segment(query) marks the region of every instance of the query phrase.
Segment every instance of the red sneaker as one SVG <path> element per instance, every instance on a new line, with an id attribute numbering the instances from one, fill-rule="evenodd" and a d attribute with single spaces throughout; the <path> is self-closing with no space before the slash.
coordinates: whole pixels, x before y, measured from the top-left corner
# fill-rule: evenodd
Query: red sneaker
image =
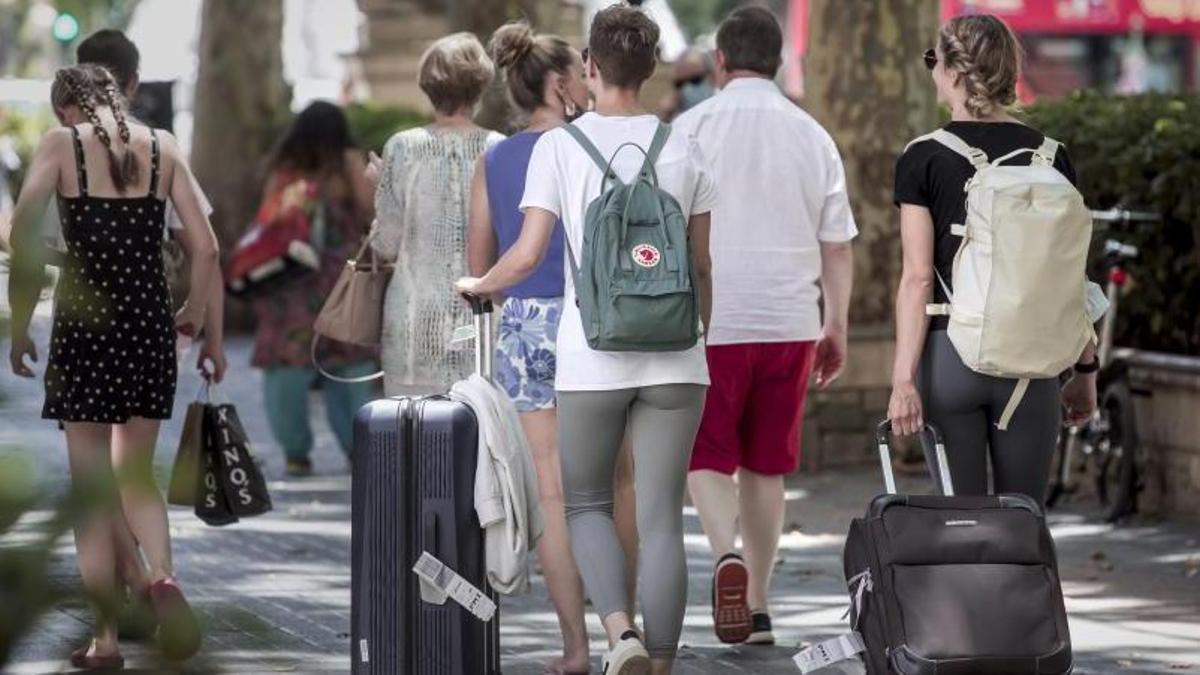
<path id="1" fill-rule="evenodd" d="M 750 609 L 748 603 L 748 571 L 741 556 L 734 553 L 730 553 L 723 556 L 717 564 L 713 580 L 713 613 L 715 633 L 722 642 L 732 644 L 742 643 L 749 637 L 753 629 Z"/>

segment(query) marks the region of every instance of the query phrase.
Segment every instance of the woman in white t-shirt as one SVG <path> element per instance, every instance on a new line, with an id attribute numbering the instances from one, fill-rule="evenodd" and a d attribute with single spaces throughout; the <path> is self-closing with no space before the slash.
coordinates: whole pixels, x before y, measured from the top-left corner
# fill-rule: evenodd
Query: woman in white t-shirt
<path id="1" fill-rule="evenodd" d="M 687 468 L 709 380 L 703 343 L 680 352 L 605 352 L 592 350 L 586 342 L 572 278 L 568 277 L 557 345 L 557 389 L 563 482 L 572 547 L 586 587 L 609 636 L 605 674 L 669 673 L 680 635 L 686 602 L 687 573 L 683 542 L 682 510 Z M 581 251 L 586 208 L 601 192 L 602 173 L 586 150 L 562 128 L 544 133 L 531 156 L 521 208 L 526 215 L 519 239 L 484 277 L 459 280 L 458 291 L 490 296 L 520 281 L 537 268 L 549 247 L 556 220 L 561 219 L 571 251 Z M 615 5 L 598 13 L 592 25 L 586 61 L 587 83 L 596 99 L 596 110 L 573 123 L 607 157 L 625 142 L 648 148 L 659 125 L 658 118 L 642 112 L 637 102 L 641 85 L 654 71 L 658 28 L 643 12 L 629 6 Z M 694 272 L 706 326 L 711 311 L 709 216 L 716 194 L 696 148 L 684 134 L 671 134 L 655 165 L 660 187 L 674 196 L 689 219 Z M 625 606 L 624 560 L 612 519 L 614 467 L 627 423 L 632 437 L 641 565 L 639 595 L 645 623 L 645 641 L 636 630 Z M 644 156 L 629 148 L 616 157 L 612 169 L 626 182 L 640 171 Z"/>

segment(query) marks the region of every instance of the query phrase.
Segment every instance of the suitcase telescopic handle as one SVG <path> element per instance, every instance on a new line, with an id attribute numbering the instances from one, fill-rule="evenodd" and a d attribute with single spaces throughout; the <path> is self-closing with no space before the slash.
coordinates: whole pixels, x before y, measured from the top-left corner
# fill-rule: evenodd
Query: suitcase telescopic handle
<path id="1" fill-rule="evenodd" d="M 944 438 L 941 432 L 934 426 L 927 422 L 924 426 L 923 432 L 929 435 L 934 444 L 938 475 L 933 477 L 935 481 L 939 483 L 943 494 L 947 496 L 954 496 L 954 491 L 945 448 Z M 889 443 L 892 430 L 891 420 L 885 420 L 877 426 L 877 442 L 886 489 L 888 494 L 897 494 Z"/>
<path id="2" fill-rule="evenodd" d="M 461 295 L 469 303 L 473 315 L 476 335 L 475 346 L 475 369 L 477 373 L 489 381 L 493 381 L 494 371 L 494 341 L 492 321 L 494 306 L 490 298 L 465 293 Z"/>

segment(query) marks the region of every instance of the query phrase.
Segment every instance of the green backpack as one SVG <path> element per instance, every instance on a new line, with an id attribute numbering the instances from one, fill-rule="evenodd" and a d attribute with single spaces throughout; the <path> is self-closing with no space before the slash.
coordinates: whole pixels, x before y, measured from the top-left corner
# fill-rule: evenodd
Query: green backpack
<path id="1" fill-rule="evenodd" d="M 568 240 L 568 250 L 578 304 L 588 344 L 594 350 L 620 352 L 659 352 L 688 350 L 697 343 L 700 333 L 699 301 L 691 273 L 691 253 L 687 219 L 675 197 L 660 188 L 654 165 L 670 133 L 670 127 L 660 123 L 648 152 L 632 141 L 620 145 L 608 161 L 576 126 L 569 124 L 565 127 L 603 171 L 600 195 L 588 205 L 584 221 L 582 246 L 578 262 Z M 612 170 L 613 159 L 626 146 L 637 148 L 646 157 L 643 166 L 631 185 L 621 182 Z"/>

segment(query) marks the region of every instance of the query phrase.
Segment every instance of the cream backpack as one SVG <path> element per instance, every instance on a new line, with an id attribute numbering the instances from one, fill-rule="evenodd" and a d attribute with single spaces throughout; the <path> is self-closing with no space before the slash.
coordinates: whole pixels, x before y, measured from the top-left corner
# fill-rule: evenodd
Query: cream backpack
<path id="1" fill-rule="evenodd" d="M 1032 379 L 1055 377 L 1075 364 L 1087 342 L 1095 337 L 1088 313 L 1085 270 L 1092 233 L 1092 219 L 1080 192 L 1053 166 L 1059 143 L 1047 137 L 1037 149 L 1020 149 L 994 160 L 948 131 L 940 130 L 912 141 L 934 140 L 966 158 L 976 171 L 966 185 L 966 223 L 952 225 L 952 233 L 963 238 L 953 262 L 953 293 L 939 274 L 938 279 L 951 302 L 928 305 L 927 314 L 949 316 L 948 336 L 966 366 L 982 374 L 1020 380 L 997 425 L 1005 430 Z M 1033 156 L 1030 165 L 1006 166 L 1005 162 L 1030 152 Z"/>

